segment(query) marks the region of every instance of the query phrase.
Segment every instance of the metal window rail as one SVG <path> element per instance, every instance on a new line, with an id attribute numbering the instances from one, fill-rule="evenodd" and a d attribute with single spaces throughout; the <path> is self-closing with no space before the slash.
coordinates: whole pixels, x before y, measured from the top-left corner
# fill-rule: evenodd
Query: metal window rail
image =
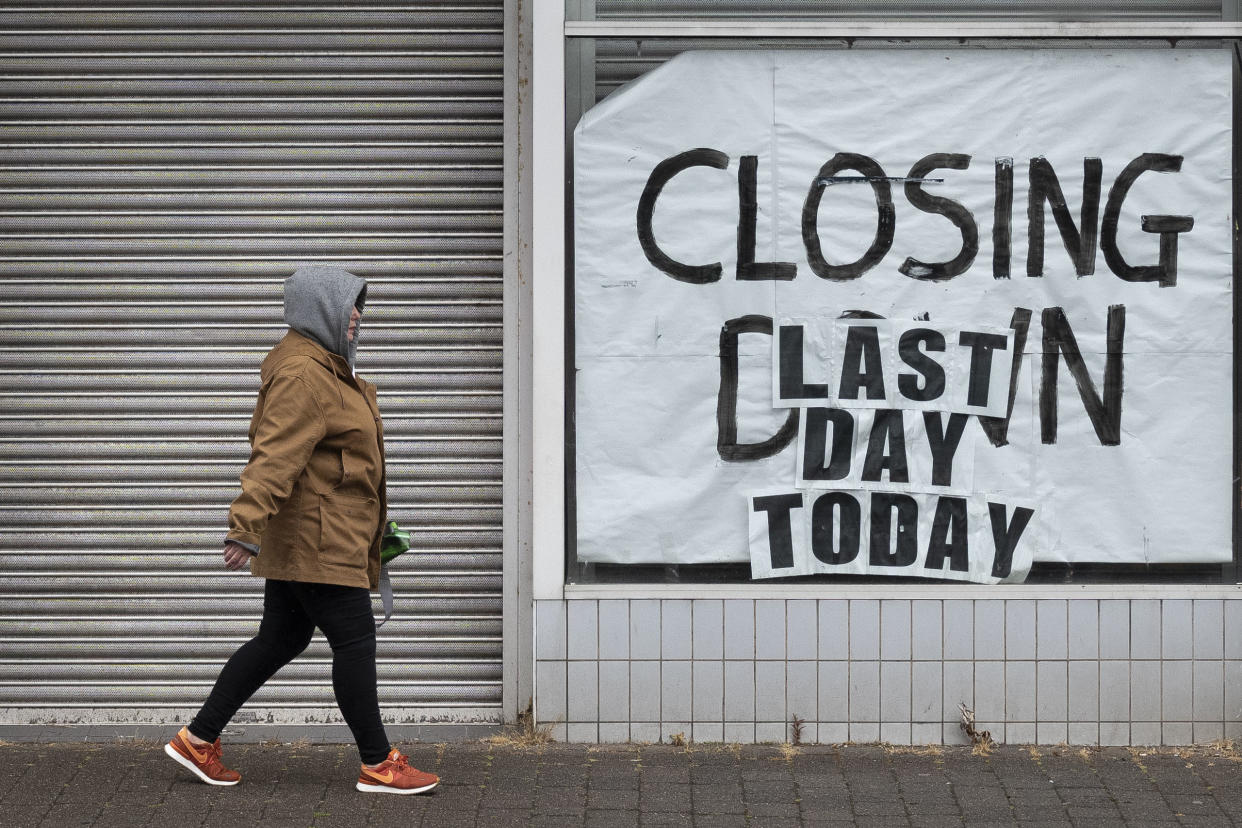
<path id="1" fill-rule="evenodd" d="M 860 38 L 905 39 L 969 38 L 974 39 L 1098 39 L 1211 40 L 1242 38 L 1242 22 L 1080 22 L 1034 21 L 994 22 L 916 20 L 864 21 L 756 21 L 734 20 L 691 21 L 685 20 L 646 21 L 565 21 L 563 34 L 568 38 L 805 38 L 849 39 Z"/>

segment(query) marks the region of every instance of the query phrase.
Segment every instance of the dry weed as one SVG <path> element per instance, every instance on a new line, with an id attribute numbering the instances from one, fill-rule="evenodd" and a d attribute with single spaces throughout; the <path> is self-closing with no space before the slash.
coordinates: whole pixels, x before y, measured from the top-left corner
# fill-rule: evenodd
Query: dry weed
<path id="1" fill-rule="evenodd" d="M 505 725 L 499 732 L 487 737 L 486 741 L 493 745 L 520 748 L 528 748 L 547 744 L 553 741 L 552 729 L 558 720 L 540 726 L 535 723 L 533 712 L 533 700 L 524 711 L 519 712 L 514 723 Z"/>
<path id="2" fill-rule="evenodd" d="M 969 708 L 963 703 L 959 703 L 961 718 L 960 726 L 970 739 L 972 743 L 972 755 L 987 756 L 992 752 L 996 745 L 992 739 L 989 730 L 978 731 L 975 726 L 975 715 L 973 710 Z"/>

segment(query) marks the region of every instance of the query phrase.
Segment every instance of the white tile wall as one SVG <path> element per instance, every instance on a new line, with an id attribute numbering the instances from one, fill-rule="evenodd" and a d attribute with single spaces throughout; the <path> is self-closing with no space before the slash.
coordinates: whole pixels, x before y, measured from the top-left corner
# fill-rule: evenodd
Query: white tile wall
<path id="1" fill-rule="evenodd" d="M 554 738 L 584 742 L 661 741 L 677 733 L 696 741 L 784 741 L 793 715 L 804 721 L 803 741 L 961 743 L 959 702 L 974 710 L 978 724 L 1000 741 L 1090 744 L 1176 744 L 1242 737 L 1242 599 L 953 599 L 714 599 L 537 601 L 536 609 L 536 712 L 540 722 L 553 725 Z"/>

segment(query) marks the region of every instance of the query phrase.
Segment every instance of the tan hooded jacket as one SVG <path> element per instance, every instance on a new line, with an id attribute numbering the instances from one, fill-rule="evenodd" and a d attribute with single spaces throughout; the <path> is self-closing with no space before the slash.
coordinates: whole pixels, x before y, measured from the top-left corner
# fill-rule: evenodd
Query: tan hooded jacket
<path id="1" fill-rule="evenodd" d="M 249 431 L 251 457 L 241 476 L 242 493 L 230 506 L 228 538 L 260 549 L 251 562 L 252 574 L 270 578 L 374 588 L 378 587 L 380 542 L 386 515 L 383 433 L 374 386 L 354 376 L 347 358 L 324 347 L 317 339 L 330 339 L 340 316 L 345 326 L 333 345 L 342 346 L 351 308 L 365 298 L 365 281 L 337 269 L 321 268 L 295 284 L 302 270 L 286 283 L 286 320 L 294 327 L 266 357 L 261 368 L 261 387 Z M 304 324 L 307 315 L 296 310 L 309 291 L 312 300 L 328 307 L 328 335 L 308 336 L 297 329 L 316 334 L 315 324 Z"/>

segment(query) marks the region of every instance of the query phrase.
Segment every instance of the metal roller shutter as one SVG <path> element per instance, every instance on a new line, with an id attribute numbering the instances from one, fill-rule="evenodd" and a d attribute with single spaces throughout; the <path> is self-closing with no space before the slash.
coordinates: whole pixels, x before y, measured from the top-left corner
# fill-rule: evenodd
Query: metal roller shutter
<path id="1" fill-rule="evenodd" d="M 397 614 L 380 635 L 380 696 L 386 715 L 396 721 L 497 721 L 501 714 L 502 0 L 363 5 L 353 3 L 97 2 L 8 3 L 0 15 L 0 577 L 0 724 L 179 721 L 198 707 L 227 655 L 254 632 L 261 610 L 261 580 L 225 571 L 219 561 L 227 510 L 249 451 L 245 436 L 263 354 L 282 336 L 281 281 L 302 263 L 332 262 L 371 280 L 358 371 L 378 384 L 386 428 L 392 517 L 415 530 L 416 551 L 393 566 Z M 255 697 L 240 719 L 289 723 L 337 721 L 327 645 L 320 637 Z"/>

